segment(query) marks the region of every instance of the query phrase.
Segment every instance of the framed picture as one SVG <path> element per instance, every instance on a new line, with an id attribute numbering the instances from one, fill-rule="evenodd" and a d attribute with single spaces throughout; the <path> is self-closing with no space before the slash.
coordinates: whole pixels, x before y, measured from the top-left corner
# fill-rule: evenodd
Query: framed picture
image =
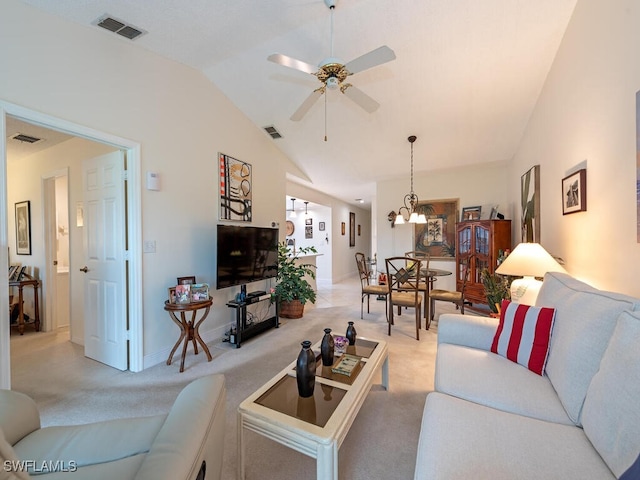
<path id="1" fill-rule="evenodd" d="M 349 216 L 349 246 L 355 246 L 355 213 L 350 211 Z"/>
<path id="2" fill-rule="evenodd" d="M 489 219 L 493 220 L 498 218 L 498 216 L 499 210 L 498 212 L 499 205 L 494 205 L 491 209 Z"/>
<path id="3" fill-rule="evenodd" d="M 305 226 L 305 239 L 312 239 L 313 237 L 313 227 L 311 226 Z"/>
<path id="4" fill-rule="evenodd" d="M 16 236 L 16 253 L 19 255 L 31 255 L 31 241 L 30 218 L 30 201 L 23 201 L 15 204 L 15 214 Z"/>
<path id="5" fill-rule="evenodd" d="M 168 302 L 171 304 L 175 304 L 176 302 L 176 288 L 175 286 L 173 287 L 169 287 L 168 290 Z"/>
<path id="6" fill-rule="evenodd" d="M 346 225 L 345 222 L 341 222 L 341 235 L 345 236 L 345 229 Z"/>
<path id="7" fill-rule="evenodd" d="M 311 218 L 305 218 L 305 225 L 309 225 L 308 226 L 313 224 L 313 219 Z"/>
<path id="8" fill-rule="evenodd" d="M 191 293 L 191 302 L 200 302 L 209 300 L 209 285 L 205 283 L 201 283 L 197 284 L 190 285 Z"/>
<path id="9" fill-rule="evenodd" d="M 221 220 L 232 220 L 246 222 L 252 222 L 252 165 L 234 158 L 225 154 L 219 153 L 220 210 L 219 215 Z"/>
<path id="10" fill-rule="evenodd" d="M 360 236 L 361 236 L 361 226 L 362 225 L 358 224 L 357 229 L 357 235 Z"/>
<path id="11" fill-rule="evenodd" d="M 175 304 L 186 304 L 191 303 L 191 284 L 180 284 L 175 287 Z"/>
<path id="12" fill-rule="evenodd" d="M 481 216 L 481 206 L 475 206 L 471 207 L 463 207 L 462 212 L 461 221 L 476 220 L 480 220 Z"/>
<path id="13" fill-rule="evenodd" d="M 456 224 L 459 213 L 459 199 L 445 199 L 443 200 L 432 200 L 419 203 L 416 208 L 419 213 L 424 213 L 427 219 L 427 224 L 415 224 L 414 233 L 414 250 L 420 252 L 429 253 L 431 260 L 455 260 L 456 248 Z"/>
<path id="14" fill-rule="evenodd" d="M 526 172 L 521 178 L 521 205 L 522 209 L 521 224 L 521 242 L 532 242 L 539 243 L 540 239 L 540 166 L 536 165 Z"/>
<path id="15" fill-rule="evenodd" d="M 178 277 L 176 282 L 180 285 L 191 285 L 196 283 L 196 277 L 194 276 L 189 276 L 185 277 Z"/>
<path id="16" fill-rule="evenodd" d="M 587 208 L 586 183 L 586 169 L 582 169 L 566 177 L 562 181 L 562 195 L 563 215 L 585 211 Z"/>
<path id="17" fill-rule="evenodd" d="M 320 222 L 319 221 L 318 226 L 319 231 L 325 231 L 325 222 Z"/>

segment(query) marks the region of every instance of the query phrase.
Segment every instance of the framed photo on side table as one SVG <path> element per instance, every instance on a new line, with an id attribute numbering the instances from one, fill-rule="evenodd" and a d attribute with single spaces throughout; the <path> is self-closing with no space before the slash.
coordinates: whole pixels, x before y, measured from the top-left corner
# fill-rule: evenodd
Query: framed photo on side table
<path id="1" fill-rule="evenodd" d="M 462 212 L 462 216 L 461 221 L 476 220 L 481 220 L 481 206 L 473 206 L 471 207 L 463 207 Z"/>
<path id="2" fill-rule="evenodd" d="M 191 285 L 196 283 L 196 277 L 194 276 L 189 276 L 185 277 L 177 277 L 177 284 L 182 285 Z"/>
<path id="3" fill-rule="evenodd" d="M 562 180 L 563 208 L 563 215 L 585 211 L 587 210 L 586 183 L 586 169 L 582 169 L 566 177 Z"/>

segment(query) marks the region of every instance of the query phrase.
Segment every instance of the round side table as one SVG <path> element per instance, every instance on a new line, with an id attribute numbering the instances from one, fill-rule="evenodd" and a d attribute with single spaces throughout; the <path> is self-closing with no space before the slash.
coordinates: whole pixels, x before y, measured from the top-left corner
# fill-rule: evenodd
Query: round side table
<path id="1" fill-rule="evenodd" d="M 175 304 L 165 301 L 164 309 L 169 312 L 172 319 L 180 328 L 180 336 L 172 349 L 167 361 L 167 365 L 171 364 L 173 356 L 180 343 L 184 341 L 181 360 L 180 372 L 184 372 L 184 365 L 187 348 L 190 341 L 193 343 L 194 353 L 198 355 L 198 350 L 197 343 L 199 343 L 206 354 L 209 362 L 213 359 L 207 346 L 199 335 L 199 327 L 208 315 L 212 304 L 212 297 L 205 301 L 195 302 L 184 304 Z M 199 310 L 204 310 L 200 319 L 196 321 L 197 314 Z M 187 319 L 187 312 L 191 312 L 190 319 Z M 178 319 L 177 313 L 181 314 Z"/>

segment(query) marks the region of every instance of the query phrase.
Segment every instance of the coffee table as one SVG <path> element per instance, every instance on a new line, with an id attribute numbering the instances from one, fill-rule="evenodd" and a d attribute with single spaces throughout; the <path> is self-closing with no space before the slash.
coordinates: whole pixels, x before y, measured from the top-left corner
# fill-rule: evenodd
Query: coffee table
<path id="1" fill-rule="evenodd" d="M 338 479 L 338 451 L 373 384 L 376 372 L 381 371 L 381 384 L 388 391 L 388 351 L 386 342 L 358 337 L 355 345 L 347 348 L 347 353 L 361 357 L 361 364 L 351 377 L 332 373 L 330 367 L 324 367 L 321 360 L 317 361 L 316 380 L 313 397 L 299 398 L 295 374 L 295 360 L 257 391 L 241 403 L 238 409 L 238 479 L 245 480 L 245 430 L 253 431 L 306 455 L 316 459 L 317 479 Z M 320 341 L 312 348 L 319 352 Z M 336 356 L 334 366 L 340 359 Z"/>

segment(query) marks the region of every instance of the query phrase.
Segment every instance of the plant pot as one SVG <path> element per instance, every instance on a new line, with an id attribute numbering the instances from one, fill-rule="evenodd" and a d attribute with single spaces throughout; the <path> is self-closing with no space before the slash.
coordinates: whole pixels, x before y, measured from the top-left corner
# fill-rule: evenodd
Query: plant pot
<path id="1" fill-rule="evenodd" d="M 298 300 L 294 300 L 290 301 L 281 301 L 279 316 L 285 318 L 295 319 L 303 317 L 304 305 Z"/>

